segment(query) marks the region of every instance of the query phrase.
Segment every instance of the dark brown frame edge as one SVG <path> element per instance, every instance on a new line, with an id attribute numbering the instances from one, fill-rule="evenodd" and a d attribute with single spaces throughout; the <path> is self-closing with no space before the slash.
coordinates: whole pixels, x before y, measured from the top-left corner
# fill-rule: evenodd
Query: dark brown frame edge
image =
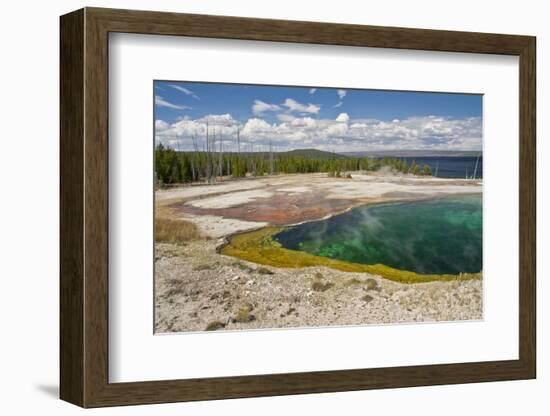
<path id="1" fill-rule="evenodd" d="M 351 25 L 92 8 L 84 8 L 61 17 L 60 171 L 60 395 L 62 399 L 83 407 L 91 407 L 281 395 L 525 379 L 536 378 L 536 278 L 535 274 L 536 222 L 536 173 L 535 164 L 536 94 L 535 85 L 536 41 L 534 37 L 522 36 Z M 108 32 L 116 32 L 357 46 L 512 55 L 519 56 L 520 70 L 520 185 L 519 360 L 280 374 L 126 383 L 109 383 L 108 376 Z"/>

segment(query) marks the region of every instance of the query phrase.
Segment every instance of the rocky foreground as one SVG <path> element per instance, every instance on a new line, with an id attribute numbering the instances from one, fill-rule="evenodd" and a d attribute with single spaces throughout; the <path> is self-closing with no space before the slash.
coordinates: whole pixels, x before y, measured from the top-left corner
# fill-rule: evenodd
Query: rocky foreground
<path id="1" fill-rule="evenodd" d="M 283 269 L 261 266 L 216 253 L 216 247 L 223 242 L 218 239 L 204 239 L 190 242 L 184 245 L 161 243 L 156 244 L 156 274 L 155 278 L 156 314 L 156 333 L 188 331 L 225 330 L 271 328 L 314 327 L 338 325 L 354 325 L 463 320 L 482 320 L 482 280 L 406 284 L 401 284 L 364 273 L 343 272 L 322 267 L 315 267 L 296 269 Z"/>

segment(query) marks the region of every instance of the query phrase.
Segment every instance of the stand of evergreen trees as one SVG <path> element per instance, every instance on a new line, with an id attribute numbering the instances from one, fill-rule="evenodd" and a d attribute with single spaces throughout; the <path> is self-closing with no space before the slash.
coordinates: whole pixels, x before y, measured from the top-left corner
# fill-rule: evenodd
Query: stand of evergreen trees
<path id="1" fill-rule="evenodd" d="M 328 158 L 310 157 L 298 155 L 289 155 L 282 153 L 226 153 L 192 152 L 178 152 L 159 143 L 155 150 L 155 167 L 156 179 L 159 184 L 171 184 L 202 181 L 210 183 L 223 176 L 230 176 L 236 178 L 248 176 L 260 176 L 284 173 L 313 173 L 324 172 L 337 177 L 344 176 L 344 172 L 363 171 L 376 171 L 385 166 L 390 167 L 392 171 L 417 175 L 432 175 L 431 168 L 427 165 L 421 167 L 413 161 L 410 166 L 402 159 L 387 157 L 382 158 L 360 157 L 342 157 Z"/>

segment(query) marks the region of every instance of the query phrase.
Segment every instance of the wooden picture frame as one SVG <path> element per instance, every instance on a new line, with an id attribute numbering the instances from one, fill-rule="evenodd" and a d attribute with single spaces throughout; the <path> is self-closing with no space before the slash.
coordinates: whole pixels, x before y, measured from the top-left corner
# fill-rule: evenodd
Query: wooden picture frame
<path id="1" fill-rule="evenodd" d="M 387 388 L 527 379 L 536 377 L 536 249 L 536 159 L 535 142 L 536 120 L 535 58 L 536 42 L 534 37 L 524 36 L 306 22 L 92 8 L 86 8 L 62 16 L 60 22 L 61 37 L 60 62 L 61 66 L 60 243 L 60 398 L 83 407 L 93 407 L 344 391 Z M 108 36 L 111 32 L 354 46 L 509 55 L 518 56 L 520 69 L 519 92 L 520 217 L 519 318 L 519 360 L 514 360 L 281 374 L 123 383 L 110 383 L 108 377 L 108 222 Z"/>

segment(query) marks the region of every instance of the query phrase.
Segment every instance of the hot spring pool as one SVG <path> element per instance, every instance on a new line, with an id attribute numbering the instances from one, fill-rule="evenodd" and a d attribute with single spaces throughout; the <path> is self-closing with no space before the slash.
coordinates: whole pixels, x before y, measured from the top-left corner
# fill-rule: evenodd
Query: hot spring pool
<path id="1" fill-rule="evenodd" d="M 305 252 L 318 256 L 364 264 L 383 264 L 397 269 L 413 271 L 422 274 L 445 274 L 474 273 L 482 271 L 482 195 L 465 195 L 411 202 L 384 204 L 358 207 L 346 213 L 325 220 L 307 223 L 289 228 L 275 235 L 274 239 L 286 248 Z"/>

